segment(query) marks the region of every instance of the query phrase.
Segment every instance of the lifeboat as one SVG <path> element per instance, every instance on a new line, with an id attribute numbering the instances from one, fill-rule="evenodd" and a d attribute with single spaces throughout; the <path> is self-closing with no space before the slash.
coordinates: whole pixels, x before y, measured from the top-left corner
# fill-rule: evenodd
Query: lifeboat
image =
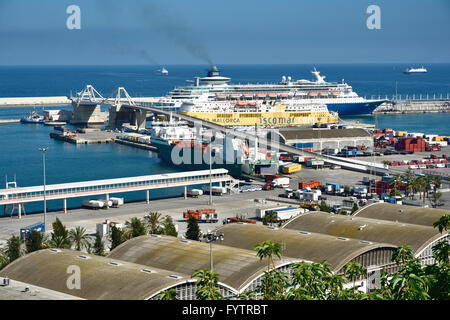
<path id="1" fill-rule="evenodd" d="M 244 94 L 243 97 L 246 98 L 253 98 L 253 94 Z"/>
<path id="2" fill-rule="evenodd" d="M 237 102 L 237 106 L 245 106 L 246 104 L 246 102 L 242 100 L 241 100 Z"/>
<path id="3" fill-rule="evenodd" d="M 330 94 L 327 92 L 320 92 L 319 95 L 324 96 L 326 95 L 327 96 Z"/>
<path id="4" fill-rule="evenodd" d="M 268 96 L 271 98 L 275 98 L 279 95 L 277 94 L 269 94 Z"/>
<path id="5" fill-rule="evenodd" d="M 330 94 L 335 95 L 340 95 L 340 92 L 333 92 Z"/>
<path id="6" fill-rule="evenodd" d="M 256 97 L 259 98 L 265 98 L 266 96 L 266 94 L 257 94 Z"/>
<path id="7" fill-rule="evenodd" d="M 255 106 L 258 104 L 254 101 L 252 101 L 248 103 L 248 106 Z"/>
<path id="8" fill-rule="evenodd" d="M 225 99 L 226 97 L 226 95 L 222 94 L 216 94 L 216 98 L 219 99 Z"/>
<path id="9" fill-rule="evenodd" d="M 239 94 L 230 94 L 229 97 L 233 99 L 239 98 L 241 95 Z"/>
<path id="10" fill-rule="evenodd" d="M 316 96 L 319 94 L 315 92 L 310 92 L 309 91 L 308 96 Z"/>

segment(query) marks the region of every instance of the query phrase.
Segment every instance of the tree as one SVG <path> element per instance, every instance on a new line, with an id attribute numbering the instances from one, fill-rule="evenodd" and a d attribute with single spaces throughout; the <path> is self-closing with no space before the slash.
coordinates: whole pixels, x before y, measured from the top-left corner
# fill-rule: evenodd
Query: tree
<path id="1" fill-rule="evenodd" d="M 440 233 L 443 233 L 443 231 L 448 231 L 448 229 L 450 225 L 450 214 L 444 214 L 439 220 L 433 223 L 433 227 L 436 228 L 438 228 Z"/>
<path id="2" fill-rule="evenodd" d="M 150 234 L 160 234 L 162 233 L 161 222 L 161 214 L 156 212 L 150 212 L 149 214 L 144 217 L 144 218 L 146 222 L 147 229 L 148 229 Z"/>
<path id="3" fill-rule="evenodd" d="M 354 212 L 358 211 L 359 208 L 357 203 L 355 202 L 353 205 L 352 209 L 351 214 L 356 213 Z"/>
<path id="4" fill-rule="evenodd" d="M 78 252 L 82 250 L 82 248 L 86 248 L 89 241 L 89 237 L 86 233 L 86 229 L 78 226 L 74 229 L 71 229 L 69 233 L 69 237 L 71 241 L 75 244 L 75 248 Z"/>
<path id="5" fill-rule="evenodd" d="M 278 218 L 278 216 L 276 212 L 272 210 L 270 210 L 266 212 L 263 221 L 264 219 L 263 223 L 265 222 L 266 226 L 268 224 L 272 225 L 272 224 L 277 222 Z"/>
<path id="6" fill-rule="evenodd" d="M 126 232 L 126 236 L 128 239 L 133 238 L 140 236 L 145 235 L 147 232 L 146 228 L 142 220 L 136 217 L 132 217 L 131 221 L 127 221 L 125 222 Z"/>
<path id="7" fill-rule="evenodd" d="M 112 250 L 121 244 L 126 241 L 125 232 L 121 228 L 117 228 L 114 224 L 111 228 L 111 232 L 110 236 L 111 244 L 110 250 Z"/>
<path id="8" fill-rule="evenodd" d="M 355 287 L 356 280 L 361 277 L 366 275 L 367 273 L 367 269 L 356 261 L 351 261 L 344 266 L 344 275 L 350 279 L 353 283 L 353 287 Z"/>
<path id="9" fill-rule="evenodd" d="M 96 234 L 94 245 L 93 248 L 94 251 L 92 252 L 96 255 L 103 256 L 105 255 L 105 253 L 104 243 L 98 231 Z"/>
<path id="10" fill-rule="evenodd" d="M 163 234 L 176 237 L 178 236 L 178 232 L 176 230 L 175 224 L 173 223 L 173 219 L 168 215 L 166 215 L 166 216 L 162 223 L 163 227 Z"/>
<path id="11" fill-rule="evenodd" d="M 391 197 L 400 196 L 402 195 L 400 191 L 398 189 L 394 188 L 393 188 L 390 193 L 390 195 Z"/>
<path id="12" fill-rule="evenodd" d="M 63 248 L 70 249 L 72 245 L 72 244 L 69 237 L 69 232 L 66 228 L 58 218 L 56 218 L 56 221 L 52 224 L 53 230 L 51 234 L 51 243 L 49 242 L 50 247 Z"/>
<path id="13" fill-rule="evenodd" d="M 177 294 L 175 289 L 169 289 L 162 291 L 158 296 L 159 299 L 162 300 L 177 300 Z"/>
<path id="14" fill-rule="evenodd" d="M 222 299 L 222 295 L 218 287 L 218 282 L 219 278 L 217 273 L 212 272 L 207 269 L 201 269 L 195 271 L 191 277 L 198 277 L 196 284 L 197 288 L 196 295 L 197 299 L 202 300 L 215 300 Z"/>
<path id="15" fill-rule="evenodd" d="M 18 236 L 12 235 L 7 241 L 7 243 L 6 254 L 10 263 L 17 259 L 21 256 L 21 246 L 22 244 L 20 239 Z"/>
<path id="16" fill-rule="evenodd" d="M 400 246 L 399 246 L 392 256 L 392 261 L 396 262 L 397 266 L 405 263 L 413 259 L 415 257 L 414 256 L 413 252 L 409 246 L 404 245 Z"/>
<path id="17" fill-rule="evenodd" d="M 33 230 L 32 232 L 26 241 L 25 241 L 27 253 L 29 253 L 43 249 L 48 246 L 47 245 L 47 238 L 45 234 L 36 230 Z"/>
<path id="18" fill-rule="evenodd" d="M 267 258 L 268 260 L 268 270 L 266 271 L 270 271 L 271 265 L 272 263 L 272 267 L 275 268 L 275 264 L 273 258 L 274 255 L 281 259 L 282 253 L 282 247 L 280 243 L 275 243 L 269 240 L 267 240 L 263 242 L 258 244 L 254 247 L 254 250 L 257 251 L 257 255 L 260 259 L 261 260 Z"/>
<path id="19" fill-rule="evenodd" d="M 438 191 L 434 191 L 431 195 L 431 197 L 430 202 L 431 202 L 433 207 L 435 208 L 439 206 L 442 202 L 442 193 Z"/>
<path id="20" fill-rule="evenodd" d="M 324 200 L 322 200 L 319 205 L 319 210 L 323 212 L 327 212 L 329 213 L 331 212 L 331 208 L 328 206 Z"/>
<path id="21" fill-rule="evenodd" d="M 5 266 L 9 264 L 9 260 L 7 255 L 6 250 L 5 248 L 0 248 L 0 270 L 2 270 Z"/>
<path id="22" fill-rule="evenodd" d="M 199 228 L 197 220 L 191 215 L 188 219 L 187 232 L 186 230 L 185 237 L 188 239 L 192 240 L 196 240 L 198 241 L 200 237 L 200 228 Z"/>

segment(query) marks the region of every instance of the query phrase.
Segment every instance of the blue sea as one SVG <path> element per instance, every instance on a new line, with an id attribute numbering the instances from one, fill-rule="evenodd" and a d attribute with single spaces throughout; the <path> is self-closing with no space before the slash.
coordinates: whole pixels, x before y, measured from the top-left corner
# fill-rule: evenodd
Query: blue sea
<path id="1" fill-rule="evenodd" d="M 19 186 L 29 186 L 42 184 L 42 153 L 36 150 L 40 147 L 49 147 L 46 156 L 46 174 L 47 184 L 136 176 L 172 172 L 178 170 L 163 163 L 154 152 L 113 144 L 83 145 L 74 145 L 50 139 L 49 134 L 53 129 L 42 125 L 24 124 L 1 124 L 0 129 L 0 179 L 16 180 Z M 169 72 L 168 77 L 155 74 L 156 66 L 34 66 L 0 67 L 0 97 L 66 96 L 79 91 L 89 84 L 93 85 L 104 97 L 112 96 L 117 87 L 124 86 L 131 96 L 161 96 L 177 86 L 187 85 L 196 76 L 203 76 L 210 67 L 206 65 L 166 66 Z M 435 64 L 426 65 L 428 74 L 404 75 L 403 70 L 411 65 L 403 64 L 330 65 L 315 65 L 327 81 L 341 82 L 343 78 L 360 95 L 369 98 L 391 96 L 396 93 L 402 95 L 445 96 L 450 93 L 450 64 Z M 290 76 L 294 79 L 312 79 L 311 72 L 313 65 L 218 65 L 223 75 L 231 77 L 233 83 L 267 83 L 280 81 L 283 75 Z M 378 115 L 376 119 L 378 127 L 443 135 L 450 135 L 450 113 L 431 114 Z M 18 118 L 28 115 L 34 106 L 8 108 L 0 107 L 0 119 Z M 150 198 L 157 198 L 180 195 L 181 189 L 150 191 Z M 376 122 L 374 116 L 345 117 L 344 120 L 371 123 Z M 145 198 L 145 192 L 137 192 L 125 194 L 126 201 L 137 201 Z M 42 211 L 42 203 L 33 203 L 24 205 L 27 212 Z M 61 209 L 62 201 L 49 201 L 47 205 L 50 210 Z M 82 199 L 68 199 L 69 208 L 79 207 Z M 53 106 L 44 109 L 71 109 L 71 106 Z M 35 110 L 40 114 L 44 108 L 39 106 Z"/>

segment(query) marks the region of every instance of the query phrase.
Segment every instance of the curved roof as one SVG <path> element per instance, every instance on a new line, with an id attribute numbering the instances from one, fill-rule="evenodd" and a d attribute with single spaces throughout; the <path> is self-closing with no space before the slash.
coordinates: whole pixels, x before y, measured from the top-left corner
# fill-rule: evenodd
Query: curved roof
<path id="1" fill-rule="evenodd" d="M 173 272 L 191 275 L 198 269 L 210 269 L 210 244 L 203 242 L 180 239 L 175 237 L 158 235 L 148 235 L 130 239 L 113 250 L 107 257 L 111 258 L 159 268 Z M 218 241 L 212 244 L 213 254 L 213 264 L 214 272 L 218 273 L 220 283 L 231 288 L 236 292 L 240 292 L 250 283 L 255 279 L 263 274 L 267 267 L 267 261 L 262 261 L 256 256 L 256 252 L 222 245 Z M 297 261 L 299 259 L 285 259 L 278 265 L 287 264 Z"/>
<path id="2" fill-rule="evenodd" d="M 433 223 L 437 221 L 445 214 L 450 214 L 449 210 L 429 208 L 383 203 L 378 203 L 366 206 L 365 206 L 354 214 L 355 216 L 368 218 L 402 222 L 403 223 L 407 223 L 421 225 L 429 227 L 433 227 Z"/>
<path id="3" fill-rule="evenodd" d="M 103 257 L 85 254 L 78 251 L 59 249 L 44 249 L 26 255 L 16 260 L 0 271 L 0 276 L 8 277 L 15 280 L 83 298 L 95 300 L 138 300 L 147 299 L 165 289 L 191 280 L 189 275 L 177 274 L 183 278 L 176 279 L 169 277 L 174 272 L 152 268 L 153 273 L 143 272 L 144 266 Z M 68 273 L 68 266 L 78 266 L 80 270 L 80 289 L 71 289 L 67 288 L 67 282 L 72 273 Z M 119 265 L 111 265 L 110 262 L 117 262 Z"/>
<path id="4" fill-rule="evenodd" d="M 398 246 L 403 245 L 408 245 L 413 251 L 417 253 L 430 244 L 442 236 L 436 228 L 412 224 L 382 220 L 378 220 L 360 217 L 339 215 L 321 212 L 309 212 L 309 213 L 298 216 L 287 223 L 283 228 L 313 232 L 330 235 L 337 237 L 345 237 L 370 241 L 388 243 Z"/>
<path id="5" fill-rule="evenodd" d="M 360 242 L 361 240 L 342 238 L 316 233 L 301 233 L 298 231 L 286 229 L 281 229 L 257 225 L 241 223 L 232 223 L 224 226 L 218 229 L 224 233 L 224 245 L 251 250 L 258 244 L 266 240 L 283 244 L 283 256 L 298 259 L 317 262 L 325 260 L 331 265 L 333 270 L 337 272 L 347 263 L 360 255 L 372 250 L 380 248 L 387 248 L 391 250 L 397 248 L 390 244 Z"/>

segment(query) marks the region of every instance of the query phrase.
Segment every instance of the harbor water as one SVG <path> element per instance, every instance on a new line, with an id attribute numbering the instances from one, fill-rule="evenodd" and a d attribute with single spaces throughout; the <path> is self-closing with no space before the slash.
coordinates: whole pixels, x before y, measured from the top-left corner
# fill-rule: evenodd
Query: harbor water
<path id="1" fill-rule="evenodd" d="M 16 123 L 0 125 L 0 179 L 16 180 L 19 186 L 41 185 L 43 181 L 42 153 L 37 149 L 41 147 L 48 147 L 46 154 L 46 183 L 51 184 L 146 175 L 173 172 L 178 168 L 171 167 L 162 162 L 155 152 L 139 149 L 117 144 L 105 144 L 73 145 L 49 138 L 52 127 L 41 125 Z M 0 67 L 0 97 L 67 96 L 80 90 L 91 83 L 105 97 L 111 96 L 118 86 L 124 86 L 132 97 L 164 95 L 176 86 L 187 85 L 194 76 L 203 76 L 209 66 L 188 66 L 168 66 L 169 76 L 155 74 L 156 67 L 150 66 L 5 67 Z M 343 78 L 360 96 L 392 96 L 397 88 L 397 94 L 407 95 L 445 94 L 450 93 L 450 64 L 437 64 L 427 65 L 428 74 L 406 75 L 402 73 L 409 65 L 373 64 L 375 65 L 316 65 L 317 69 L 330 81 L 341 82 Z M 376 116 L 353 116 L 342 119 L 349 122 L 376 123 L 379 128 L 390 128 L 431 134 L 450 135 L 450 113 L 429 113 L 425 114 L 381 114 Z M 314 66 L 310 65 L 228 65 L 221 68 L 222 74 L 231 77 L 234 83 L 267 83 L 280 81 L 283 75 L 290 76 L 294 79 L 312 79 L 310 72 Z M 33 106 L 24 107 L 0 107 L 0 119 L 17 119 L 29 114 Z M 179 196 L 182 191 L 181 187 L 167 190 L 150 190 L 150 198 L 157 198 Z M 145 200 L 145 192 L 136 192 L 123 195 L 127 201 Z M 43 203 L 31 203 L 24 206 L 27 213 L 42 211 Z M 62 201 L 48 201 L 47 206 L 49 210 L 62 209 Z M 71 106 L 61 106 L 45 107 L 37 106 L 36 111 L 41 115 L 43 109 L 67 109 L 71 110 Z M 80 207 L 82 198 L 68 199 L 68 208 Z M 5 183 L 0 181 L 0 189 Z"/>

